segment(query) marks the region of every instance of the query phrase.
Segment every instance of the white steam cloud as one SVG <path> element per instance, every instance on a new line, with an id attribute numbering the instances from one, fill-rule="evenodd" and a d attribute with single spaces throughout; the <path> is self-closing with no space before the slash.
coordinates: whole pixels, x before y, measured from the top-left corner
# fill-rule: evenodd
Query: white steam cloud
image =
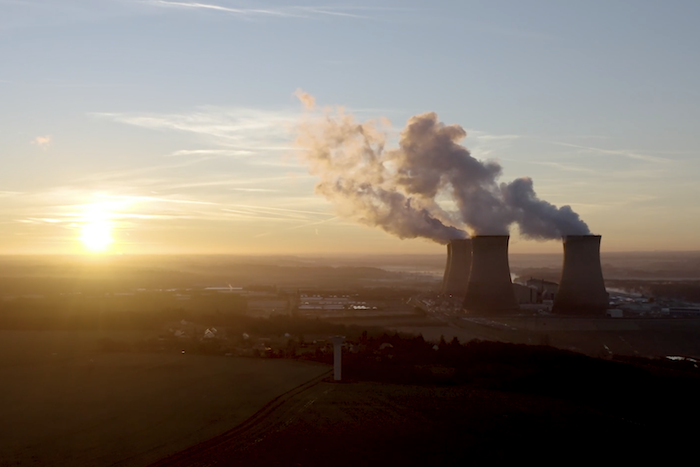
<path id="1" fill-rule="evenodd" d="M 300 127 L 297 141 L 311 174 L 320 178 L 315 191 L 332 201 L 341 215 L 367 225 L 378 227 L 400 238 L 425 238 L 442 243 L 467 236 L 467 228 L 475 235 L 507 235 L 510 224 L 517 223 L 523 236 L 540 240 L 557 238 L 566 235 L 589 233 L 588 227 L 569 206 L 557 207 L 536 197 L 531 178 L 519 178 L 510 183 L 497 183 L 503 169 L 496 161 L 477 161 L 460 142 L 467 134 L 460 125 L 444 125 L 433 112 L 412 116 L 401 133 L 398 148 L 386 148 L 387 120 L 358 122 L 341 108 L 327 108 L 320 113 L 309 112 Z M 299 89 L 295 94 L 310 112 L 315 109 L 315 99 Z M 441 206 L 439 200 L 452 199 L 457 210 L 449 211 Z"/>

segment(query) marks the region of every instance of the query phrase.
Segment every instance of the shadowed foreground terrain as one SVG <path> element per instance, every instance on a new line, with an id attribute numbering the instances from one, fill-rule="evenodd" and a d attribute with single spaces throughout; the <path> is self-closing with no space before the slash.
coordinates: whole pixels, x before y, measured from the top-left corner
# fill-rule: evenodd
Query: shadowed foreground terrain
<path id="1" fill-rule="evenodd" d="M 649 426 L 593 408 L 554 398 L 465 387 L 396 385 L 367 382 L 341 383 L 323 382 L 311 393 L 296 402 L 252 436 L 239 433 L 237 438 L 225 439 L 204 449 L 197 449 L 164 459 L 153 467 L 198 465 L 277 466 L 321 466 L 330 464 L 342 466 L 365 465 L 455 465 L 478 461 L 538 461 L 559 462 L 584 459 L 642 460 L 650 456 L 665 456 L 670 459 L 688 450 L 689 436 L 665 436 L 669 431 L 684 430 L 679 426 Z"/>
<path id="2" fill-rule="evenodd" d="M 372 345 L 387 338 L 370 339 L 364 350 L 347 359 L 345 382 L 335 383 L 328 380 L 310 385 L 223 435 L 157 462 L 154 466 L 225 465 L 307 466 L 336 465 L 461 465 L 476 461 L 535 461 L 540 462 L 673 460 L 691 452 L 698 433 L 695 423 L 700 413 L 696 398 L 700 390 L 700 377 L 693 363 L 629 358 L 625 361 L 602 360 L 547 347 L 474 342 L 464 345 L 443 343 L 438 350 L 421 356 L 422 340 L 393 338 L 393 346 L 378 350 Z"/>
<path id="3" fill-rule="evenodd" d="M 97 351 L 94 334 L 82 332 L 0 332 L 0 421 L 0 466 L 24 465 L 83 466 L 110 465 L 144 465 L 217 435 L 242 422 L 275 397 L 328 371 L 327 365 L 283 360 L 268 360 L 182 354 L 130 353 L 105 353 Z M 112 337 L 126 339 L 130 336 L 123 333 L 109 333 Z"/>
<path id="4" fill-rule="evenodd" d="M 650 360 L 626 356 L 624 361 L 598 359 L 549 347 L 473 341 L 466 344 L 441 342 L 437 347 L 421 338 L 363 334 L 352 352 L 345 354 L 344 382 L 335 384 L 327 379 L 331 354 L 322 349 L 297 357 L 309 360 L 228 357 L 174 353 L 102 352 L 95 339 L 109 337 L 122 341 L 141 338 L 140 333 L 36 332 L 4 331 L 0 343 L 0 401 L 0 465 L 179 465 L 327 465 L 331 458 L 338 465 L 449 465 L 476 461 L 557 461 L 610 458 L 620 461 L 674 458 L 688 451 L 697 436 L 696 422 L 700 416 L 700 373 L 693 361 Z"/>

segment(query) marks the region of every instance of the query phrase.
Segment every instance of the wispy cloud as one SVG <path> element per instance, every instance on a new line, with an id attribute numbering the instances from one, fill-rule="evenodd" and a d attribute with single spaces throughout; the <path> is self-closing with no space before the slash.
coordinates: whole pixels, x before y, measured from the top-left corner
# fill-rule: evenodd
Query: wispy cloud
<path id="1" fill-rule="evenodd" d="M 275 233 L 283 231 L 297 230 L 298 229 L 312 227 L 328 223 L 333 222 L 341 218 L 334 216 L 329 218 L 312 222 L 301 224 L 303 225 L 298 225 L 272 231 L 261 233 L 255 236 L 257 238 L 269 236 Z M 318 236 L 318 229 L 315 229 L 315 232 Z"/>
<path id="2" fill-rule="evenodd" d="M 594 174 L 598 174 L 600 172 L 593 169 L 589 168 L 582 167 L 569 164 L 565 164 L 556 162 L 546 161 L 529 161 L 530 163 L 540 165 L 546 166 L 558 169 L 564 171 L 584 173 Z"/>
<path id="3" fill-rule="evenodd" d="M 573 206 L 578 209 L 584 209 L 588 212 L 607 211 L 618 211 L 635 206 L 643 207 L 645 214 L 650 210 L 658 207 L 651 204 L 660 200 L 658 196 L 633 193 L 625 193 L 610 199 L 609 197 L 599 202 L 577 203 Z"/>
<path id="4" fill-rule="evenodd" d="M 206 201 L 192 200 L 173 198 L 168 198 L 144 196 L 113 195 L 97 193 L 93 195 L 98 198 L 102 198 L 118 200 L 135 201 L 146 201 L 166 203 L 185 204 L 214 205 L 218 205 L 219 203 Z"/>
<path id="5" fill-rule="evenodd" d="M 256 209 L 266 211 L 276 212 L 280 212 L 288 214 L 305 214 L 317 216 L 331 216 L 328 213 L 319 211 L 302 210 L 296 209 L 285 208 L 267 207 L 248 205 L 236 205 L 241 208 L 252 209 Z"/>
<path id="6" fill-rule="evenodd" d="M 254 166 L 264 167 L 285 168 L 290 168 L 303 170 L 307 169 L 305 165 L 301 162 L 296 162 L 292 160 L 254 160 L 249 163 Z"/>
<path id="7" fill-rule="evenodd" d="M 281 229 L 277 229 L 274 231 L 286 231 L 326 223 L 338 218 L 334 215 L 326 212 L 262 206 L 239 204 L 235 204 L 221 210 L 240 218 L 255 220 L 262 220 L 286 223 L 293 223 L 293 226 Z M 272 231 L 255 235 L 256 238 L 263 237 L 272 234 Z"/>
<path id="8" fill-rule="evenodd" d="M 309 225 L 328 220 L 334 215 L 325 212 L 292 208 L 261 206 L 251 204 L 219 203 L 193 198 L 185 198 L 177 196 L 147 196 L 95 193 L 91 194 L 71 189 L 32 193 L 22 197 L 22 205 L 12 206 L 4 211 L 0 219 L 0 223 L 9 223 L 53 227 L 54 238 L 60 237 L 60 231 L 78 231 L 86 224 L 94 220 L 96 213 L 103 220 L 111 224 L 115 231 L 126 232 L 133 230 L 143 231 L 159 225 L 159 221 L 171 220 L 176 221 L 238 222 L 266 224 L 270 222 L 288 224 L 295 226 Z M 172 228 L 184 228 L 197 225 L 192 223 L 172 224 Z M 293 201 L 286 197 L 276 200 L 277 203 Z M 66 239 L 73 243 L 77 237 L 74 235 Z M 250 231 L 251 236 L 256 234 Z"/>
<path id="9" fill-rule="evenodd" d="M 51 145 L 52 141 L 52 139 L 50 135 L 46 135 L 44 136 L 37 136 L 33 141 L 32 139 L 32 144 L 33 144 L 45 150 Z"/>
<path id="10" fill-rule="evenodd" d="M 243 178 L 225 177 L 214 180 L 206 179 L 195 181 L 183 181 L 171 180 L 157 181 L 149 186 L 156 191 L 162 191 L 179 190 L 197 188 L 203 188 L 226 187 L 233 190 L 244 191 L 263 188 L 260 185 L 280 186 L 280 183 L 289 181 L 291 176 L 282 176 L 278 177 L 247 177 Z M 295 178 L 306 178 L 310 179 L 314 178 L 306 173 L 301 174 L 295 174 Z M 255 187 L 247 189 L 245 186 L 256 185 Z"/>
<path id="11" fill-rule="evenodd" d="M 235 187 L 231 190 L 238 191 L 249 192 L 266 193 L 270 193 L 277 192 L 280 191 L 275 189 L 259 188 L 249 188 L 239 187 Z"/>
<path id="12" fill-rule="evenodd" d="M 293 138 L 292 133 L 298 121 L 298 114 L 294 112 L 270 111 L 241 108 L 228 109 L 212 107 L 204 107 L 189 113 L 155 114 L 129 113 L 93 113 L 92 116 L 152 130 L 189 132 L 210 139 L 218 149 L 193 151 L 216 151 L 220 154 L 239 155 L 245 154 L 237 151 L 286 150 L 292 149 L 290 142 Z M 176 153 L 178 155 L 194 154 L 189 150 L 183 150 Z"/>
<path id="13" fill-rule="evenodd" d="M 148 0 L 141 3 L 144 3 L 156 6 L 183 9 L 199 9 L 210 10 L 244 16 L 293 16 L 281 8 L 273 9 L 239 8 L 233 8 L 215 4 L 195 2 L 179 2 L 160 0 Z"/>
<path id="14" fill-rule="evenodd" d="M 304 6 L 300 5 L 286 6 L 272 6 L 264 8 L 246 8 L 229 6 L 217 3 L 159 0 L 144 0 L 140 3 L 157 7 L 186 10 L 206 10 L 230 15 L 245 19 L 249 19 L 257 17 L 284 18 L 304 18 L 337 17 L 358 19 L 363 18 L 369 17 L 357 12 L 369 12 L 378 10 L 372 7 L 316 6 Z M 399 10 L 395 8 L 391 10 Z"/>
<path id="15" fill-rule="evenodd" d="M 333 7 L 313 7 L 295 6 L 297 7 L 292 7 L 293 9 L 305 12 L 311 14 L 332 16 L 336 16 L 352 18 L 366 18 L 367 16 L 357 14 L 348 12 L 347 9 L 340 9 L 342 8 L 333 9 Z"/>
<path id="16" fill-rule="evenodd" d="M 671 161 L 671 159 L 654 155 L 645 154 L 639 151 L 622 149 L 607 149 L 595 147 L 574 144 L 556 141 L 549 141 L 551 144 L 583 150 L 603 155 L 610 155 L 623 157 L 636 160 L 657 163 L 667 163 Z"/>
<path id="17" fill-rule="evenodd" d="M 182 156 L 204 156 L 208 155 L 219 156 L 227 156 L 238 157 L 247 156 L 255 154 L 255 151 L 247 149 L 199 149 L 189 150 L 185 149 L 176 151 L 168 155 L 173 157 Z"/>
<path id="18" fill-rule="evenodd" d="M 470 150 L 474 156 L 480 159 L 485 159 L 497 157 L 501 157 L 506 150 L 512 146 L 516 140 L 522 139 L 524 136 L 513 134 L 496 134 L 488 133 L 481 130 L 467 129 L 467 138 L 464 143 Z"/>
<path id="19" fill-rule="evenodd" d="M 134 189 L 171 193 L 175 192 L 204 194 L 209 199 L 221 200 L 231 196 L 232 192 L 268 194 L 278 192 L 281 188 L 280 184 L 295 183 L 302 179 L 309 178 L 307 171 L 290 156 L 297 148 L 293 147 L 294 131 L 299 120 L 299 113 L 291 111 L 274 111 L 239 108 L 202 107 L 190 112 L 160 114 L 152 113 L 95 113 L 90 115 L 116 122 L 157 131 L 189 133 L 196 136 L 204 147 L 177 150 L 164 156 L 173 162 L 125 170 L 116 170 L 90 176 L 82 182 L 95 186 L 97 181 L 120 192 L 124 183 Z M 188 171 L 182 169 L 195 164 L 199 165 L 196 170 Z M 280 174 L 283 169 L 286 173 L 282 176 L 270 176 Z"/>

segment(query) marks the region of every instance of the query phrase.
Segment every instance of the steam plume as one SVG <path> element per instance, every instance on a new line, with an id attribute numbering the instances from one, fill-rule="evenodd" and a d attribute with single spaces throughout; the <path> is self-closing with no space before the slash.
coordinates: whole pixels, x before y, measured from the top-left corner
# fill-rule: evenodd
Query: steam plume
<path id="1" fill-rule="evenodd" d="M 478 235 L 506 235 L 512 223 L 518 223 L 523 236 L 538 239 L 552 239 L 568 234 L 587 234 L 589 228 L 569 206 L 559 208 L 537 197 L 530 178 L 520 178 L 509 184 L 497 183 L 503 169 L 496 161 L 477 161 L 460 142 L 467 134 L 460 125 L 444 125 L 433 112 L 412 116 L 400 134 L 398 148 L 386 149 L 387 119 L 359 123 L 341 108 L 334 109 L 326 108 L 322 114 L 307 114 L 307 118 L 300 126 L 297 142 L 312 174 L 320 178 L 315 191 L 332 201 L 341 215 L 371 226 L 375 226 L 401 238 L 421 237 L 444 243 L 452 239 L 466 237 L 466 227 Z M 315 98 L 300 90 L 295 93 L 309 111 L 315 108 Z M 445 200 L 450 200 L 455 208 L 451 211 L 441 207 Z"/>
<path id="2" fill-rule="evenodd" d="M 459 212 L 458 222 L 471 228 L 475 234 L 506 234 L 510 223 L 514 220 L 508 207 L 502 202 L 500 190 L 496 180 L 501 175 L 501 166 L 493 161 L 482 162 L 472 157 L 468 150 L 458 143 L 467 136 L 465 130 L 457 125 L 446 125 L 438 121 L 437 114 L 430 112 L 410 118 L 406 127 L 401 134 L 398 149 L 390 152 L 390 158 L 397 168 L 396 186 L 410 194 L 433 201 L 438 194 L 446 193 L 455 201 Z"/>
<path id="3" fill-rule="evenodd" d="M 314 110 L 316 106 L 315 98 L 311 94 L 307 93 L 300 89 L 298 89 L 294 92 L 294 96 L 302 103 L 306 110 Z"/>
<path id="4" fill-rule="evenodd" d="M 394 180 L 395 176 L 386 164 L 389 160 L 384 149 L 386 137 L 382 127 L 386 125 L 386 121 L 357 123 L 352 116 L 344 113 L 342 109 L 338 109 L 335 115 L 326 114 L 323 118 L 302 123 L 297 143 L 304 149 L 302 156 L 309 165 L 310 173 L 321 178 L 315 190 L 334 203 L 340 215 L 370 226 L 375 226 L 401 238 L 411 238 L 422 237 L 446 244 L 450 239 L 466 237 L 466 232 L 442 222 L 434 213 L 441 211 L 435 203 L 423 203 L 424 199 L 413 198 L 398 189 Z"/>
<path id="5" fill-rule="evenodd" d="M 533 188 L 533 180 L 527 177 L 517 179 L 510 183 L 502 185 L 504 200 L 514 210 L 521 235 L 536 239 L 550 239 L 570 235 L 588 235 L 590 231 L 586 223 L 580 219 L 579 215 L 572 210 L 570 206 L 566 205 L 559 208 L 545 201 L 538 198 Z"/>

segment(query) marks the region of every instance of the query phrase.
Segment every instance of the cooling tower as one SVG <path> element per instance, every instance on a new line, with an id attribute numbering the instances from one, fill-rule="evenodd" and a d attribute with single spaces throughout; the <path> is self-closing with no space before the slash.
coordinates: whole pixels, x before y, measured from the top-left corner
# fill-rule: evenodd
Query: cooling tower
<path id="1" fill-rule="evenodd" d="M 449 275 L 451 265 L 452 257 L 452 247 L 451 243 L 448 243 L 447 248 L 447 259 L 445 269 L 443 276 L 443 279 L 440 293 L 444 293 Z"/>
<path id="2" fill-rule="evenodd" d="M 442 295 L 457 297 L 463 299 L 466 294 L 471 264 L 471 239 L 457 239 L 451 240 L 447 247 L 448 256 L 441 292 Z"/>
<path id="3" fill-rule="evenodd" d="M 466 312 L 477 314 L 500 314 L 514 312 L 519 310 L 512 284 L 508 259 L 508 248 L 509 236 L 474 236 L 472 240 L 472 261 L 466 296 L 463 307 Z"/>
<path id="4" fill-rule="evenodd" d="M 552 312 L 560 314 L 589 315 L 605 315 L 608 305 L 608 295 L 605 288 L 600 259 L 600 249 L 601 235 L 570 235 L 563 238 L 564 258 L 562 274 L 559 287 L 554 299 Z"/>

